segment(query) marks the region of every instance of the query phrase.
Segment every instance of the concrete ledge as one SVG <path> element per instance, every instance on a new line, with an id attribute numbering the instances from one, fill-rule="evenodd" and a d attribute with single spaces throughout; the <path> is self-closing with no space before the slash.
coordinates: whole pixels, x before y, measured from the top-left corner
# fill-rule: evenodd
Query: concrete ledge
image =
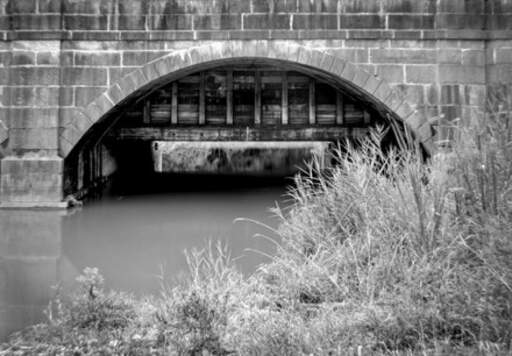
<path id="1" fill-rule="evenodd" d="M 330 146 L 329 142 L 316 141 L 304 142 L 300 141 L 290 142 L 259 142 L 255 141 L 239 142 L 235 141 L 225 142 L 184 142 L 152 141 L 153 160 L 155 172 L 164 173 L 235 174 L 266 176 L 277 176 L 292 175 L 306 168 L 306 162 L 318 158 L 322 168 L 327 165 L 326 159 Z"/>
<path id="2" fill-rule="evenodd" d="M 69 202 L 46 202 L 42 201 L 40 202 L 0 202 L 0 209 L 56 209 L 60 210 L 61 209 L 65 209 L 69 208 Z"/>

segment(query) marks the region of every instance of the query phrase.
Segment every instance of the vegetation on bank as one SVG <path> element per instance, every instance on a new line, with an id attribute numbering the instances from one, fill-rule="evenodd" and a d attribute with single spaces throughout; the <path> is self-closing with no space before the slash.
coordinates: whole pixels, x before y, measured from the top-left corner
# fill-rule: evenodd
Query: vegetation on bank
<path id="1" fill-rule="evenodd" d="M 509 354 L 512 344 L 512 115 L 498 113 L 488 116 L 472 127 L 455 129 L 451 147 L 425 163 L 413 149 L 381 151 L 379 130 L 353 150 L 337 155 L 338 164 L 326 174 L 318 174 L 313 165 L 310 172 L 298 178 L 291 194 L 296 204 L 285 214 L 277 210 L 283 221 L 277 231 L 276 253 L 249 278 L 244 278 L 234 266 L 225 247 L 213 246 L 187 253 L 191 273 L 182 283 L 163 289 L 162 296 L 141 300 L 119 293 L 105 293 L 102 288 L 103 281 L 95 269 L 86 269 L 80 279 L 82 289 L 66 303 L 57 298 L 48 309 L 48 321 L 15 334 L 0 349 L 0 354 L 183 354 L 196 355 L 261 354 L 270 355 L 333 354 L 437 355 L 446 354 Z"/>

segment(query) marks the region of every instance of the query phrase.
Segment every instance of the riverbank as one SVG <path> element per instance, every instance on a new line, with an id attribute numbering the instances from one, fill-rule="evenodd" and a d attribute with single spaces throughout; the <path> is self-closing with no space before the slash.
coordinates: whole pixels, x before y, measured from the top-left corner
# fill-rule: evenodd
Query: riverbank
<path id="1" fill-rule="evenodd" d="M 318 354 L 390 354 L 395 355 L 510 354 L 512 338 L 512 195 L 512 128 L 510 115 L 499 114 L 482 119 L 478 127 L 452 130 L 455 140 L 450 149 L 427 162 L 411 147 L 407 150 L 382 152 L 377 131 L 357 148 L 338 155 L 338 165 L 322 176 L 312 166 L 310 174 L 303 174 L 290 194 L 296 204 L 286 214 L 276 210 L 282 224 L 266 238 L 279 235 L 275 255 L 247 279 L 234 266 L 226 247 L 213 245 L 187 254 L 190 273 L 185 279 L 170 287 L 163 286 L 161 296 L 141 300 L 121 293 L 107 293 L 102 289 L 103 279 L 95 269 L 87 269 L 80 278 L 81 290 L 72 298 L 56 299 L 48 309 L 48 322 L 17 333 L 0 348 L 0 354 L 64 354 L 76 352 L 84 354 L 189 354 L 196 355 L 259 354 L 282 355 Z"/>

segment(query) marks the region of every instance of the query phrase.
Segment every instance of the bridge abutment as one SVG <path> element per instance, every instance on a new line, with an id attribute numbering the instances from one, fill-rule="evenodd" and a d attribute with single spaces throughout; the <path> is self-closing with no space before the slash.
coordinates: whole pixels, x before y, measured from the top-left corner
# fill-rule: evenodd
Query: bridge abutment
<path id="1" fill-rule="evenodd" d="M 67 206 L 63 201 L 63 158 L 56 156 L 51 157 L 6 157 L 1 160 L 0 195 L 1 198 L 0 207 L 5 208 L 63 208 Z"/>

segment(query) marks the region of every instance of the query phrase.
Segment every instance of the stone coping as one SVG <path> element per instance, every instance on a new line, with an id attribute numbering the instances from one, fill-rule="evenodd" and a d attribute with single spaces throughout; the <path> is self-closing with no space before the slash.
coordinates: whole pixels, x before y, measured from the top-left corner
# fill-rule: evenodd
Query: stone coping
<path id="1" fill-rule="evenodd" d="M 378 39 L 415 40 L 489 40 L 512 39 L 512 30 L 474 30 L 470 29 L 450 30 L 423 30 L 411 29 L 397 30 L 375 29 L 351 29 L 346 30 L 227 30 L 219 31 L 215 30 L 195 31 L 190 30 L 146 31 L 131 30 L 113 31 L 86 31 L 48 30 L 25 30 L 0 32 L 0 40 L 8 41 L 15 40 L 84 40 L 107 41 L 141 40 L 149 41 L 172 40 L 176 41 L 187 40 L 308 40 L 321 39 L 374 40 Z"/>

